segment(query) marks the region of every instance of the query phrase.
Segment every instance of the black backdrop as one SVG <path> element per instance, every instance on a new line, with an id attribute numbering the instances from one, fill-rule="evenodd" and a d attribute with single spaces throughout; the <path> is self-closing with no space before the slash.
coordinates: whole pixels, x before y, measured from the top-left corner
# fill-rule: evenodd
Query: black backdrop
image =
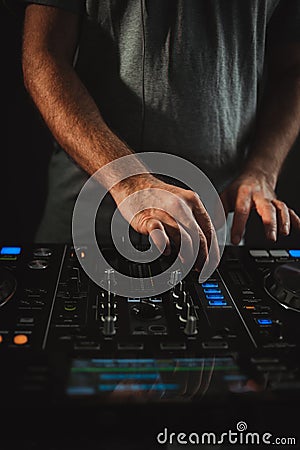
<path id="1" fill-rule="evenodd" d="M 46 127 L 37 112 L 23 86 L 21 64 L 21 44 L 23 13 L 21 9 L 12 10 L 5 7 L 0 1 L 0 43 L 1 73 L 2 77 L 1 88 L 1 148 L 0 165 L 1 169 L 0 184 L 0 240 L 4 243 L 28 242 L 32 240 L 42 212 L 47 190 L 47 167 L 51 153 L 51 137 Z M 300 139 L 296 145 L 290 153 L 282 172 L 278 185 L 278 196 L 300 213 Z M 248 225 L 247 242 L 253 245 L 264 245 L 263 233 L 257 232 L 261 225 L 254 214 Z M 291 237 L 279 242 L 278 245 L 300 244 L 299 236 L 293 233 Z"/>

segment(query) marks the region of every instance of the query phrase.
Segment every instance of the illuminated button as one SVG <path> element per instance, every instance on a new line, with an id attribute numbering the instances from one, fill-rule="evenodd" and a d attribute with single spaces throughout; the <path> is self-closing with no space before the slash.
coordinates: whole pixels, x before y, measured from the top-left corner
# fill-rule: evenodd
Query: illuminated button
<path id="1" fill-rule="evenodd" d="M 289 250 L 290 257 L 291 256 L 296 258 L 300 258 L 300 250 Z"/>
<path id="2" fill-rule="evenodd" d="M 272 324 L 272 320 L 270 319 L 257 319 L 257 323 L 260 325 L 270 325 Z"/>
<path id="3" fill-rule="evenodd" d="M 0 335 L 0 345 L 3 341 L 3 337 L 4 336 Z"/>
<path id="4" fill-rule="evenodd" d="M 224 300 L 210 300 L 209 303 L 210 306 L 226 306 L 227 304 L 228 303 Z"/>
<path id="5" fill-rule="evenodd" d="M 224 298 L 224 296 L 223 295 L 211 294 L 207 294 L 206 297 L 209 300 L 223 300 Z"/>
<path id="6" fill-rule="evenodd" d="M 260 258 L 264 257 L 268 258 L 269 257 L 269 253 L 265 250 L 250 250 L 249 252 L 251 256 L 255 257 L 256 258 Z"/>
<path id="7" fill-rule="evenodd" d="M 255 306 L 246 306 L 245 309 L 250 310 L 255 310 Z"/>
<path id="8" fill-rule="evenodd" d="M 19 255 L 21 252 L 21 247 L 2 247 L 0 254 L 3 255 Z"/>
<path id="9" fill-rule="evenodd" d="M 204 292 L 210 294 L 221 294 L 221 290 L 219 289 L 207 288 L 209 289 L 204 289 Z"/>
<path id="10" fill-rule="evenodd" d="M 23 345 L 27 343 L 28 341 L 28 336 L 24 334 L 17 334 L 19 335 L 15 335 L 13 339 L 14 344 L 19 345 Z"/>
<path id="11" fill-rule="evenodd" d="M 64 308 L 65 311 L 67 311 L 71 312 L 76 310 L 77 308 L 77 306 L 75 305 L 65 305 Z"/>
<path id="12" fill-rule="evenodd" d="M 217 282 L 206 282 L 202 284 L 202 287 L 205 288 L 217 288 L 219 287 Z"/>

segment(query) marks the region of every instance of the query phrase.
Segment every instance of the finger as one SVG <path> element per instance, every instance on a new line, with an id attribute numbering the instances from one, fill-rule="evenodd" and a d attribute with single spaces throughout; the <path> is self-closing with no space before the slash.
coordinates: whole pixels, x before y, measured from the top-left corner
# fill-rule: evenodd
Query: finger
<path id="1" fill-rule="evenodd" d="M 200 240 L 200 245 L 198 255 L 195 266 L 195 270 L 199 271 L 203 268 L 204 264 L 207 264 L 207 267 L 211 267 L 212 265 L 217 266 L 220 260 L 220 255 L 217 236 L 216 231 L 212 222 L 205 208 L 198 195 L 196 199 L 197 206 L 193 208 L 194 216 L 197 222 L 200 226 L 198 232 Z"/>
<path id="2" fill-rule="evenodd" d="M 300 231 L 300 219 L 298 215 L 291 209 L 289 209 L 290 220 L 293 227 L 294 228 L 299 231 Z"/>
<path id="3" fill-rule="evenodd" d="M 166 230 L 167 234 L 171 240 L 175 244 L 175 248 L 178 254 L 178 256 L 183 264 L 189 264 L 194 256 L 193 242 L 191 237 L 187 231 L 181 225 L 174 221 L 176 223 L 172 223 L 169 220 L 168 223 L 163 223 Z"/>
<path id="4" fill-rule="evenodd" d="M 172 219 L 166 219 L 166 221 L 162 220 L 160 221 L 162 222 L 165 229 L 170 242 L 171 247 L 171 251 L 173 247 L 173 251 L 174 250 L 178 253 L 180 249 L 181 240 L 179 227 L 176 221 Z"/>
<path id="5" fill-rule="evenodd" d="M 234 212 L 233 221 L 231 232 L 231 239 L 232 243 L 236 245 L 239 244 L 242 238 L 250 212 L 252 203 L 252 192 L 250 187 L 246 186 L 243 186 L 238 189 L 237 196 L 235 204 Z"/>
<path id="6" fill-rule="evenodd" d="M 275 242 L 277 238 L 277 220 L 276 209 L 272 203 L 261 196 L 257 196 L 254 200 L 255 206 L 258 213 L 261 217 L 264 226 L 267 239 L 271 240 Z"/>
<path id="7" fill-rule="evenodd" d="M 170 241 L 162 223 L 159 220 L 155 219 L 148 219 L 145 225 L 146 229 L 147 232 L 153 242 L 160 252 L 168 256 L 171 252 L 171 246 Z"/>
<path id="8" fill-rule="evenodd" d="M 208 241 L 207 236 L 198 226 L 199 244 L 198 255 L 195 266 L 195 270 L 200 271 L 206 266 L 205 273 L 212 272 L 218 265 L 220 261 L 220 252 L 218 240 L 217 235 L 212 224 L 212 229 L 210 235 L 210 241 Z"/>
<path id="9" fill-rule="evenodd" d="M 201 272 L 202 269 L 207 262 L 208 260 L 208 256 L 209 252 L 208 247 L 208 243 L 206 239 L 206 237 L 200 228 L 198 229 L 199 237 L 199 247 L 197 256 L 194 267 L 196 271 Z"/>
<path id="10" fill-rule="evenodd" d="M 272 202 L 275 207 L 276 207 L 277 213 L 277 225 L 278 231 L 280 234 L 287 235 L 290 233 L 290 216 L 288 208 L 285 204 L 285 203 L 276 199 L 275 198 Z"/>
<path id="11" fill-rule="evenodd" d="M 207 242 L 207 247 L 210 248 L 215 230 L 211 220 L 205 208 L 198 195 L 199 194 L 193 193 L 195 194 L 194 201 L 194 205 L 192 209 L 194 217 L 195 217 L 197 223 L 204 234 Z"/>
<path id="12" fill-rule="evenodd" d="M 183 264 L 190 264 L 192 261 L 194 257 L 194 253 L 193 242 L 191 237 L 187 231 L 180 225 L 179 226 L 181 242 L 179 253 L 179 255 L 178 255 L 180 259 Z"/>
<path id="13" fill-rule="evenodd" d="M 204 275 L 211 272 L 212 273 L 215 268 L 219 265 L 221 257 L 220 252 L 219 244 L 218 240 L 217 235 L 215 232 L 212 237 L 211 247 L 207 250 L 209 251 L 208 255 L 208 259 L 207 261 L 205 270 Z"/>

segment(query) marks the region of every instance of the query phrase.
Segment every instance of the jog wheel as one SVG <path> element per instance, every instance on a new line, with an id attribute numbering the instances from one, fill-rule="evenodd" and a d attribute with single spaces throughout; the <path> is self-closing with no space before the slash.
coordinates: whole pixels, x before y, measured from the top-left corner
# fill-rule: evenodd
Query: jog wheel
<path id="1" fill-rule="evenodd" d="M 17 282 L 13 274 L 9 270 L 4 268 L 0 268 L 0 307 L 2 306 L 12 298 L 16 290 L 17 286 Z"/>
<path id="2" fill-rule="evenodd" d="M 300 262 L 293 263 L 289 263 L 281 265 L 275 268 L 274 272 L 269 275 L 266 279 L 265 283 L 265 287 L 268 293 L 276 300 L 285 307 L 291 308 L 295 310 L 300 311 Z"/>

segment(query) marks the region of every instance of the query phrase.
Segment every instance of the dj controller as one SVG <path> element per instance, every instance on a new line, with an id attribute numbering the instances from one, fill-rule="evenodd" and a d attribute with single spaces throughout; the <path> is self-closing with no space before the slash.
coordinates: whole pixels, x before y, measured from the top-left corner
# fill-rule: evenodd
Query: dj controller
<path id="1" fill-rule="evenodd" d="M 122 260 L 112 249 L 109 254 L 111 265 L 136 277 L 143 275 L 140 290 L 133 297 L 123 297 L 93 282 L 84 271 L 80 260 L 88 256 L 89 246 L 84 246 L 76 251 L 69 245 L 38 245 L 0 246 L 0 363 L 1 433 L 5 432 L 7 423 L 14 421 L 22 433 L 34 430 L 65 430 L 74 434 L 84 427 L 91 433 L 115 432 L 122 424 L 140 429 L 160 429 L 164 426 L 196 426 L 217 427 L 238 419 L 248 421 L 253 427 L 289 425 L 293 434 L 300 398 L 300 249 L 257 249 L 229 246 L 225 248 L 219 267 L 206 281 L 199 283 L 197 272 L 192 271 L 184 278 L 180 271 L 170 272 L 170 288 L 161 294 L 143 297 L 145 276 L 151 286 L 151 275 L 159 267 L 168 271 L 169 257 L 162 257 L 155 262 L 156 267 L 152 270 L 150 265 Z M 114 282 L 114 270 L 110 268 L 103 275 L 103 280 Z"/>

